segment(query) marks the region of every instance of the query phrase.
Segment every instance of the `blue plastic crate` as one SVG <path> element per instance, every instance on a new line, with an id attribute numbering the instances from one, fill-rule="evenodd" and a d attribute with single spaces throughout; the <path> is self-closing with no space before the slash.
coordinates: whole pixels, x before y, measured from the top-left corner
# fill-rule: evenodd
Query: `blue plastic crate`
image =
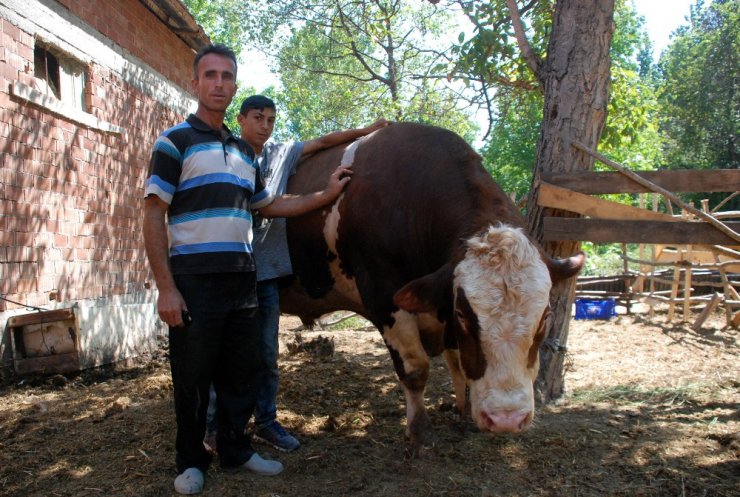
<path id="1" fill-rule="evenodd" d="M 575 301 L 576 308 L 575 315 L 575 320 L 586 319 L 608 320 L 612 317 L 617 315 L 616 310 L 616 300 L 612 298 L 606 299 L 590 299 L 582 298 Z"/>

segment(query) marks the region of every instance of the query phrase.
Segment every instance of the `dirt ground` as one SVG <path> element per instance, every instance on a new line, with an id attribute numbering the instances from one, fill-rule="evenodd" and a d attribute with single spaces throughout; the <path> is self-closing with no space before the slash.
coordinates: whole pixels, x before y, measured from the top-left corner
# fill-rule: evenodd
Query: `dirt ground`
<path id="1" fill-rule="evenodd" d="M 283 461 L 287 470 L 276 478 L 221 472 L 216 463 L 208 473 L 204 495 L 265 497 L 424 496 L 476 497 L 515 496 L 740 496 L 740 331 L 725 327 L 724 315 L 713 316 L 700 332 L 693 332 L 688 324 L 667 323 L 664 316 L 621 316 L 608 321 L 572 321 L 568 345 L 565 399 L 539 409 L 535 427 L 521 436 L 495 436 L 475 431 L 471 420 L 454 421 L 451 386 L 442 358 L 435 359 L 426 398 L 436 435 L 436 444 L 427 448 L 420 459 L 404 458 L 405 401 L 377 331 L 301 331 L 304 344 L 318 343 L 319 347 L 296 347 L 295 318 L 283 318 L 279 418 L 300 438 L 303 447 L 287 455 L 256 444 L 261 454 Z M 0 496 L 174 496 L 174 415 L 168 366 L 164 354 L 144 364 L 87 371 L 75 377 L 15 378 L 0 389 Z"/>

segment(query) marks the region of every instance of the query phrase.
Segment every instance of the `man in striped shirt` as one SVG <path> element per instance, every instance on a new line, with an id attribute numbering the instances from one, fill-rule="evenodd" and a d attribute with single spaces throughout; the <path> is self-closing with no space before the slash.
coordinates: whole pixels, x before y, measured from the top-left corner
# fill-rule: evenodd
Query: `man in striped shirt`
<path id="1" fill-rule="evenodd" d="M 213 383 L 217 393 L 219 430 L 217 444 L 221 467 L 244 468 L 260 474 L 273 475 L 283 471 L 282 463 L 263 459 L 254 452 L 245 429 L 255 405 L 255 383 L 264 366 L 258 347 L 260 336 L 257 314 L 256 269 L 252 251 L 252 209 L 267 217 L 287 217 L 299 215 L 329 203 L 337 197 L 349 179 L 350 170 L 339 167 L 332 176 L 325 190 L 307 195 L 274 197 L 266 186 L 254 159 L 254 152 L 223 125 L 226 110 L 236 92 L 237 63 L 234 51 L 220 45 L 209 45 L 195 56 L 192 86 L 198 98 L 197 111 L 184 122 L 163 132 L 154 144 L 145 191 L 144 218 L 144 239 L 147 256 L 159 291 L 157 307 L 160 318 L 169 326 L 170 356 L 177 424 L 176 449 L 177 476 L 174 489 L 180 494 L 194 494 L 202 491 L 206 471 L 212 458 L 203 445 L 209 386 Z"/>

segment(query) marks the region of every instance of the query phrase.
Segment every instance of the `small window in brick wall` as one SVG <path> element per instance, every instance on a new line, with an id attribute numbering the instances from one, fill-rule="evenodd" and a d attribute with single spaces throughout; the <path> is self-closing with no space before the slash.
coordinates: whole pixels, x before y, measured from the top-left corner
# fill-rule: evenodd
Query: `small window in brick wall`
<path id="1" fill-rule="evenodd" d="M 84 64 L 78 61 L 37 42 L 34 48 L 34 73 L 36 88 L 47 96 L 53 96 L 67 106 L 87 112 L 85 100 L 86 73 Z"/>

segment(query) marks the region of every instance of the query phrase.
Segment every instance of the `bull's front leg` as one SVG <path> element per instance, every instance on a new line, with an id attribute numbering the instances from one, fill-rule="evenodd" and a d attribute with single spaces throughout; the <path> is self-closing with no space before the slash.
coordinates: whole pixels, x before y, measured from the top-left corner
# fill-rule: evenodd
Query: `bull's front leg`
<path id="1" fill-rule="evenodd" d="M 466 380 L 459 361 L 459 351 L 456 349 L 445 349 L 444 354 L 445 360 L 451 376 L 455 397 L 455 410 L 461 421 L 464 418 L 467 405 L 466 385 Z"/>
<path id="2" fill-rule="evenodd" d="M 431 423 L 424 405 L 424 392 L 429 373 L 429 358 L 422 345 L 415 316 L 403 310 L 399 310 L 393 314 L 394 322 L 392 326 L 383 326 L 383 337 L 393 360 L 394 366 L 403 388 L 406 400 L 407 412 L 407 420 L 406 435 L 410 445 L 409 449 L 412 456 L 418 456 L 422 446 L 431 439 Z"/>

